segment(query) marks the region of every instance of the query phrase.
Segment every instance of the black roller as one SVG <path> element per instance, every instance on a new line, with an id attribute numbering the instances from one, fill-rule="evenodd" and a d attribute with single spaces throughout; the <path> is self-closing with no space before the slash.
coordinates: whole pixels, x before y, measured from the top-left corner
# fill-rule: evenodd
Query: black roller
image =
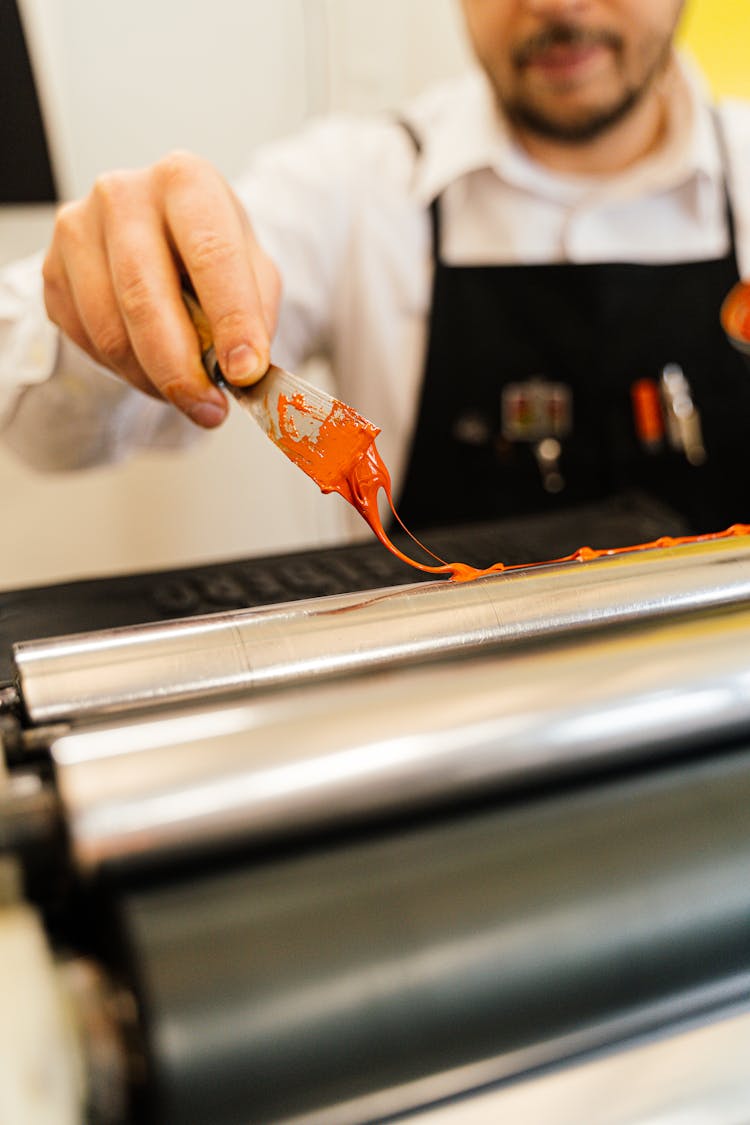
<path id="1" fill-rule="evenodd" d="M 594 1026 L 721 982 L 750 970 L 750 751 L 741 751 L 684 767 L 489 811 L 272 861 L 238 872 L 202 876 L 192 883 L 131 893 L 123 902 L 123 925 L 136 973 L 150 1058 L 151 1120 L 162 1125 L 233 1125 L 311 1115 L 352 1099 Z"/>

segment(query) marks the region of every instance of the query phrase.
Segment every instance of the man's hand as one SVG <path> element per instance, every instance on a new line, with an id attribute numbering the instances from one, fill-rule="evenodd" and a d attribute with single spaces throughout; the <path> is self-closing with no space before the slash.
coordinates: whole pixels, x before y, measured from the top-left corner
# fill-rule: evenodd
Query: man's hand
<path id="1" fill-rule="evenodd" d="M 212 384 L 203 370 L 197 336 L 181 296 L 180 273 L 187 273 L 211 327 L 218 361 L 224 375 L 231 381 L 243 385 L 260 379 L 269 365 L 270 337 L 275 327 L 281 288 L 278 271 L 256 242 L 248 218 L 226 182 L 208 163 L 188 153 L 173 153 L 146 170 L 109 173 L 99 178 L 86 199 L 61 207 L 44 267 L 45 301 L 49 317 L 90 356 L 144 392 L 167 399 L 202 426 L 213 427 L 222 421 L 228 408 L 223 394 Z"/>

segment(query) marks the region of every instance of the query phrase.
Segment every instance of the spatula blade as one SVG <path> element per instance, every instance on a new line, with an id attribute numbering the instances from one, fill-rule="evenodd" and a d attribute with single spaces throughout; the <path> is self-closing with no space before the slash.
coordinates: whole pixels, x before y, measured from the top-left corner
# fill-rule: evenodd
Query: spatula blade
<path id="1" fill-rule="evenodd" d="M 266 434 L 289 459 L 310 477 L 325 492 L 332 491 L 367 451 L 381 430 L 351 407 L 300 377 L 273 365 L 260 381 L 250 386 L 224 385 L 235 400 L 251 415 Z"/>

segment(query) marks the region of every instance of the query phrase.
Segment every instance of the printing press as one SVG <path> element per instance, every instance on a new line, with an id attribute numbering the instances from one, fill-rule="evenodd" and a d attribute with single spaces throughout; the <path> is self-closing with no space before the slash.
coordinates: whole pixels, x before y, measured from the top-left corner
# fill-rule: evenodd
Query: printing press
<path id="1" fill-rule="evenodd" d="M 376 543 L 0 594 L 0 991 L 0 1121 L 20 1125 L 153 1122 L 163 1125 L 239 1125 L 251 1122 L 346 1122 L 633 1121 L 740 1121 L 750 1099 L 750 537 L 740 536 L 513 570 L 466 584 L 417 581 Z M 443 556 L 523 561 L 550 556 L 527 520 L 520 548 L 509 524 L 434 535 L 430 543 Z M 628 507 L 570 525 L 563 548 L 637 541 L 683 530 L 657 511 L 630 527 Z"/>

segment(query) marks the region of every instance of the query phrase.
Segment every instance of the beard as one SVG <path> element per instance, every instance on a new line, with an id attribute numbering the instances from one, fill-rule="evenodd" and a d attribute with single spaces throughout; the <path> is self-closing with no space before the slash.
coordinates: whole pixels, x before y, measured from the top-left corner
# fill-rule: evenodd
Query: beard
<path id="1" fill-rule="evenodd" d="M 625 46 L 622 37 L 605 29 L 593 30 L 563 21 L 555 21 L 514 48 L 511 54 L 511 63 L 514 71 L 521 79 L 513 90 L 504 90 L 495 84 L 499 104 L 511 123 L 518 128 L 546 139 L 572 144 L 580 144 L 595 140 L 627 117 L 643 98 L 660 74 L 665 70 L 671 52 L 671 36 L 644 45 L 638 63 L 638 75 L 627 77 L 624 66 Z M 530 64 L 550 51 L 559 48 L 584 49 L 603 46 L 611 52 L 616 72 L 622 78 L 611 96 L 594 105 L 583 105 L 576 109 L 566 110 L 555 103 L 549 92 L 544 98 L 532 89 L 524 88 L 523 78 Z"/>

